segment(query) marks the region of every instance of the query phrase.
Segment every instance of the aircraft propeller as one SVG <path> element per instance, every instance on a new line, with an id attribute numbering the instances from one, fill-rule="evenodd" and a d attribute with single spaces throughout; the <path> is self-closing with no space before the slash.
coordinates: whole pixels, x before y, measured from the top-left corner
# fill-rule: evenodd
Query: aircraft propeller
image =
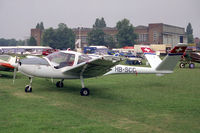
<path id="1" fill-rule="evenodd" d="M 18 70 L 18 65 L 19 67 L 20 60 L 18 56 L 15 56 L 15 64 L 12 64 L 14 67 L 13 80 L 13 85 L 15 82 L 16 74 Z"/>

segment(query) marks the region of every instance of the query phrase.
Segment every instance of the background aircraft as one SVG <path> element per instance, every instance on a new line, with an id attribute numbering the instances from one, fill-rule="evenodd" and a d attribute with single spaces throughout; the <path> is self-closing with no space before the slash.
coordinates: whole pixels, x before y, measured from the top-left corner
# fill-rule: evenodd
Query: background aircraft
<path id="1" fill-rule="evenodd" d="M 155 74 L 160 75 L 172 73 L 174 68 L 179 60 L 182 54 L 184 53 L 187 46 L 182 44 L 175 47 L 162 61 L 155 53 L 155 52 L 148 48 L 142 48 L 143 52 L 144 52 L 147 59 L 151 66 L 152 67 L 138 67 L 123 65 L 118 65 L 121 59 L 120 57 L 110 56 L 87 55 L 72 51 L 61 51 L 53 53 L 43 58 L 26 58 L 19 61 L 18 63 L 14 64 L 15 68 L 14 75 L 14 80 L 16 73 L 16 69 L 23 74 L 29 77 L 31 83 L 25 87 L 25 92 L 32 92 L 32 78 L 35 77 L 49 78 L 58 79 L 62 79 L 56 83 L 56 87 L 63 87 L 63 83 L 64 79 L 80 79 L 81 81 L 82 88 L 80 92 L 81 96 L 88 96 L 90 92 L 88 88 L 85 87 L 83 78 L 88 78 L 112 74 L 138 74 L 142 73 L 147 74 Z"/>
<path id="2" fill-rule="evenodd" d="M 199 63 L 200 63 L 200 51 L 186 51 L 183 55 L 181 59 L 181 63 L 179 64 L 180 68 L 185 68 L 185 65 L 188 64 L 189 64 L 189 68 L 195 68 L 195 66 L 194 62 Z"/>
<path id="3" fill-rule="evenodd" d="M 9 55 L 0 55 L 0 71 L 9 71 L 14 69 L 14 66 L 10 65 L 14 63 L 15 63 L 16 59 L 16 58 Z"/>

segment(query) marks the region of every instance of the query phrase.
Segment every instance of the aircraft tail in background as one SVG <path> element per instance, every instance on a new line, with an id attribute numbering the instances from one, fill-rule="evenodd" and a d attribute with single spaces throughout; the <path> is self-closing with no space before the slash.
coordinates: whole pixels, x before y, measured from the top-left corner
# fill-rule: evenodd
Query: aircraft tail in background
<path id="1" fill-rule="evenodd" d="M 176 46 L 175 46 L 168 54 L 163 60 L 156 68 L 157 71 L 168 70 L 173 71 L 176 66 L 178 62 L 181 58 L 181 57 L 185 51 L 187 47 L 187 45 L 185 44 L 180 44 Z"/>
<path id="2" fill-rule="evenodd" d="M 179 44 L 173 48 L 163 60 L 162 60 L 156 55 L 154 51 L 153 51 L 149 48 L 143 47 L 141 48 L 143 52 L 145 55 L 145 56 L 152 68 L 155 68 L 156 71 L 173 71 L 173 70 L 180 59 L 180 58 L 183 54 L 185 51 L 187 47 L 187 45 L 185 44 Z"/>
<path id="3" fill-rule="evenodd" d="M 154 51 L 149 48 L 145 47 L 141 47 L 141 49 L 143 52 L 148 62 L 152 68 L 156 68 L 162 61 L 159 57 L 159 56 L 156 55 L 155 51 Z"/>

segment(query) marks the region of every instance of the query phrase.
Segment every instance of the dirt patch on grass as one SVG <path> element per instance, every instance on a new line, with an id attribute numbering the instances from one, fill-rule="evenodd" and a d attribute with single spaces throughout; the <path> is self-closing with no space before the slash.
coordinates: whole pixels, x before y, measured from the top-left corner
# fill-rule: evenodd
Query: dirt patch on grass
<path id="1" fill-rule="evenodd" d="M 13 95 L 14 96 L 21 98 L 28 99 L 26 98 L 31 98 L 44 99 L 44 97 L 43 96 L 39 96 L 32 93 L 18 92 L 14 92 Z"/>

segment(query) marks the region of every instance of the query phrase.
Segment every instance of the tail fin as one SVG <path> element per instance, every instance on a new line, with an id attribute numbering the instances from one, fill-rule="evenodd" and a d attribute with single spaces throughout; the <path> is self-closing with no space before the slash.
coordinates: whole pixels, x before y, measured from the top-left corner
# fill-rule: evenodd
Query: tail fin
<path id="1" fill-rule="evenodd" d="M 10 57 L 9 61 L 7 62 L 10 63 L 11 65 L 16 63 L 17 57 L 16 56 L 14 57 Z"/>
<path id="2" fill-rule="evenodd" d="M 18 57 L 16 56 L 14 57 L 10 57 L 9 61 L 7 62 L 14 68 L 15 68 L 17 64 Z"/>
<path id="3" fill-rule="evenodd" d="M 156 70 L 161 71 L 165 70 L 172 71 L 173 71 L 173 70 L 178 62 L 185 51 L 187 47 L 187 45 L 185 44 L 180 44 L 176 46 L 168 53 L 168 54 L 163 60 L 156 68 Z"/>
<path id="4" fill-rule="evenodd" d="M 145 47 L 141 47 L 141 49 L 143 52 L 150 65 L 152 68 L 156 68 L 162 61 L 159 57 L 159 56 L 156 55 L 155 51 L 154 51 L 149 48 Z"/>
<path id="5" fill-rule="evenodd" d="M 162 61 L 155 53 L 155 51 L 153 51 L 149 48 L 145 47 L 141 47 L 142 51 L 144 52 L 145 56 L 147 59 L 152 68 L 154 68 L 158 71 L 162 71 L 165 70 L 169 71 L 173 71 L 173 70 L 175 67 L 177 63 L 180 59 L 180 58 L 183 54 L 185 51 L 187 47 L 187 45 L 185 44 L 180 44 L 176 46 L 175 46 Z"/>

